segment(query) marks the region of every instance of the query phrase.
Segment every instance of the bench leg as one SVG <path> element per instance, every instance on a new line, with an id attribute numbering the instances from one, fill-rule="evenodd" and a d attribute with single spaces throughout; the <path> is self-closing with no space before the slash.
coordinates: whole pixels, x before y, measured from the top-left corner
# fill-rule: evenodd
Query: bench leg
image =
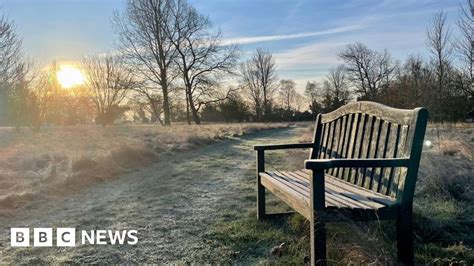
<path id="1" fill-rule="evenodd" d="M 311 212 L 310 227 L 311 265 L 326 265 L 326 230 L 325 226 L 326 222 L 325 201 L 325 175 L 324 170 L 320 169 L 321 170 L 313 170 L 310 179 L 310 200 Z"/>
<path id="2" fill-rule="evenodd" d="M 257 191 L 257 219 L 261 221 L 265 219 L 266 212 L 265 207 L 265 189 L 260 183 L 260 178 L 258 178 Z"/>
<path id="3" fill-rule="evenodd" d="M 311 222 L 310 226 L 311 250 L 311 265 L 326 265 L 326 233 L 325 224 L 324 220 L 319 218 L 315 215 Z"/>
<path id="4" fill-rule="evenodd" d="M 399 213 L 396 224 L 397 228 L 397 241 L 398 259 L 405 265 L 414 265 L 414 238 L 413 231 L 412 210 L 411 208 L 405 209 L 402 208 Z"/>
<path id="5" fill-rule="evenodd" d="M 264 162 L 264 152 L 263 150 L 259 150 L 258 152 L 257 150 L 257 167 L 256 171 L 257 185 L 257 219 L 261 221 L 265 219 L 265 189 L 263 185 L 262 187 L 261 181 L 261 177 L 260 179 L 259 173 L 265 171 Z"/>

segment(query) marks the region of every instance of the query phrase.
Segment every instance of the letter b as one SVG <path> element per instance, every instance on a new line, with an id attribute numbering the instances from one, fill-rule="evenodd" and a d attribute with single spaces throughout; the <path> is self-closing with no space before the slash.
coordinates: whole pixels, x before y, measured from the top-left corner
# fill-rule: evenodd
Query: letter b
<path id="1" fill-rule="evenodd" d="M 51 247 L 52 245 L 53 232 L 52 228 L 34 228 L 34 246 L 45 247 Z"/>
<path id="2" fill-rule="evenodd" d="M 14 247 L 28 247 L 29 245 L 30 239 L 30 235 L 29 228 L 11 228 L 11 246 Z"/>

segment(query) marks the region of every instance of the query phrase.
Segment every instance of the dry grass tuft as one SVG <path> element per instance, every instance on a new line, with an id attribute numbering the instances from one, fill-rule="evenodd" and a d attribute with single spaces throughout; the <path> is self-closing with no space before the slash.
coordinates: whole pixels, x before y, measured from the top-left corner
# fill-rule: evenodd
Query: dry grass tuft
<path id="1" fill-rule="evenodd" d="M 439 146 L 441 153 L 445 155 L 452 156 L 459 155 L 471 160 L 474 158 L 474 152 L 471 148 L 469 144 L 465 141 L 457 139 L 443 139 L 439 141 Z"/>

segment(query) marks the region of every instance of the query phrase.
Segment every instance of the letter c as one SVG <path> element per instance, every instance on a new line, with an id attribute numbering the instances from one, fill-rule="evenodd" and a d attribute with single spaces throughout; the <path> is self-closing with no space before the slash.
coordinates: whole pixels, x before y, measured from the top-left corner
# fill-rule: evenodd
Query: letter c
<path id="1" fill-rule="evenodd" d="M 66 235 L 70 235 L 70 232 L 64 232 L 61 236 L 62 241 L 66 243 L 68 243 L 72 240 L 66 240 L 64 236 Z"/>

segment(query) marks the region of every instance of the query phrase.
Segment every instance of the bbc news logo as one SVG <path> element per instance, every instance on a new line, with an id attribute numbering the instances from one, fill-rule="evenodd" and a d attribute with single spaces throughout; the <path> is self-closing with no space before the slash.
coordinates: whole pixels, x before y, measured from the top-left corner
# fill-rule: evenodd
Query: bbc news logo
<path id="1" fill-rule="evenodd" d="M 122 245 L 126 244 L 130 245 L 134 245 L 138 243 L 137 230 L 80 230 L 80 243 L 83 245 Z M 54 230 L 56 237 L 55 245 L 59 247 L 72 247 L 76 246 L 76 228 L 56 228 L 56 231 L 51 228 L 33 228 L 33 247 L 53 247 Z M 11 228 L 11 247 L 30 247 L 30 228 Z"/>

